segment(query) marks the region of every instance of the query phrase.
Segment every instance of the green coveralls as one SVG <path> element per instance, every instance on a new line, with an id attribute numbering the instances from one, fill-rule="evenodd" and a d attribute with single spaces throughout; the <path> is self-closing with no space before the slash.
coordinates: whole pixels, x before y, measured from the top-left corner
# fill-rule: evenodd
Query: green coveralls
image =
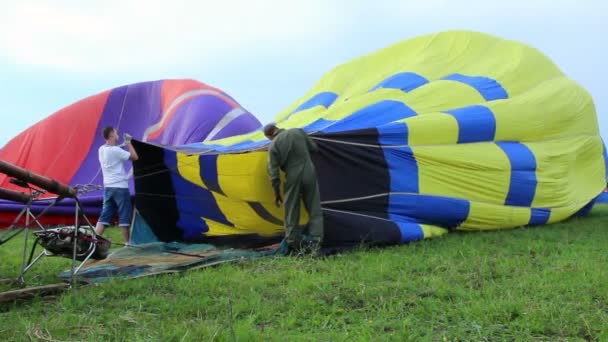
<path id="1" fill-rule="evenodd" d="M 285 195 L 284 201 L 285 211 L 285 225 L 286 233 L 285 240 L 290 247 L 298 249 L 305 233 L 309 236 L 304 240 L 321 243 L 323 236 L 323 220 L 320 202 L 320 196 L 315 169 L 309 153 L 317 151 L 317 145 L 300 129 L 281 130 L 273 140 L 269 148 L 269 156 L 268 171 L 275 194 L 280 193 L 280 177 L 279 168 L 285 172 L 286 180 L 284 185 Z M 298 226 L 300 214 L 300 202 L 302 198 L 310 218 L 307 229 L 303 229 Z"/>

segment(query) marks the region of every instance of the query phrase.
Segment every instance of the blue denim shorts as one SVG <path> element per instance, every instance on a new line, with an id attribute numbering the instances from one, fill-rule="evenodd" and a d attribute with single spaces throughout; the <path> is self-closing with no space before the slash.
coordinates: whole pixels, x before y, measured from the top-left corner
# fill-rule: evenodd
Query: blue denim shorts
<path id="1" fill-rule="evenodd" d="M 109 187 L 104 189 L 104 193 L 103 208 L 98 223 L 108 226 L 112 223 L 116 213 L 118 213 L 119 219 L 119 227 L 129 227 L 131 223 L 132 211 L 131 196 L 128 188 L 115 188 Z"/>

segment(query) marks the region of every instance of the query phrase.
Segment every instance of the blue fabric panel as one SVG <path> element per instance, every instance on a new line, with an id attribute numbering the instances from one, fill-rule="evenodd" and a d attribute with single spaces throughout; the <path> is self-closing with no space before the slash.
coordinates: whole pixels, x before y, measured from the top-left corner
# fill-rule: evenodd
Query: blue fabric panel
<path id="1" fill-rule="evenodd" d="M 212 149 L 223 146 L 221 145 L 212 144 L 200 143 L 190 143 L 192 144 L 187 144 L 173 147 L 174 149 L 179 150 L 183 148 L 184 149 L 198 149 L 202 151 Z"/>
<path id="2" fill-rule="evenodd" d="M 179 214 L 177 225 L 182 231 L 185 239 L 191 239 L 200 238 L 202 232 L 208 231 L 208 227 L 202 218 L 203 217 L 231 226 L 234 226 L 226 218 L 219 208 L 211 192 L 182 178 L 177 170 L 177 160 L 175 152 L 165 151 L 165 165 L 172 169 L 171 176 L 172 181 L 175 192 L 175 200 Z"/>
<path id="3" fill-rule="evenodd" d="M 373 91 L 379 88 L 385 88 L 400 89 L 406 92 L 411 91 L 429 82 L 428 80 L 420 75 L 412 72 L 403 72 L 394 75 L 384 80 L 369 91 Z"/>
<path id="4" fill-rule="evenodd" d="M 400 146 L 407 145 L 409 140 L 409 130 L 407 124 L 402 122 L 396 122 L 377 127 L 378 135 L 378 141 L 381 145 L 386 146 Z"/>
<path id="5" fill-rule="evenodd" d="M 250 142 L 248 141 L 237 144 L 228 146 L 224 146 L 220 145 L 215 148 L 214 149 L 215 152 L 226 152 L 231 151 L 237 149 L 233 146 L 240 145 L 244 145 Z"/>
<path id="6" fill-rule="evenodd" d="M 338 94 L 331 92 L 323 92 L 315 95 L 311 98 L 296 108 L 291 114 L 301 111 L 320 105 L 321 105 L 327 108 L 338 98 Z"/>
<path id="7" fill-rule="evenodd" d="M 419 179 L 417 162 L 410 147 L 400 147 L 398 148 L 383 148 L 384 155 L 390 175 L 390 193 L 398 192 L 419 193 Z"/>
<path id="8" fill-rule="evenodd" d="M 551 211 L 550 209 L 546 208 L 532 208 L 531 211 L 531 217 L 529 223 L 529 225 L 542 225 L 547 223 L 550 217 Z"/>
<path id="9" fill-rule="evenodd" d="M 597 199 L 596 203 L 608 203 L 608 192 L 603 192 Z"/>
<path id="10" fill-rule="evenodd" d="M 416 241 L 422 240 L 424 237 L 424 233 L 421 226 L 418 224 L 414 223 L 395 221 L 400 231 L 401 235 L 401 239 L 402 243 L 406 243 Z"/>
<path id="11" fill-rule="evenodd" d="M 531 150 L 523 144 L 515 142 L 498 142 L 497 144 L 505 153 L 510 160 L 511 168 L 510 186 L 507 198 L 504 204 L 515 206 L 531 206 L 535 195 L 537 185 L 536 170 L 536 162 L 535 157 Z"/>
<path id="12" fill-rule="evenodd" d="M 136 210 L 134 217 L 134 221 L 130 236 L 129 243 L 135 245 L 157 242 L 159 241 L 157 237 L 152 230 L 144 218 Z"/>
<path id="13" fill-rule="evenodd" d="M 322 129 L 327 126 L 332 124 L 336 122 L 335 121 L 329 120 L 323 118 L 319 118 L 319 119 L 315 121 L 304 127 L 303 128 L 305 132 L 315 132 Z"/>
<path id="14" fill-rule="evenodd" d="M 374 127 L 416 115 L 415 111 L 400 101 L 388 100 L 383 100 L 361 109 L 355 112 L 341 121 L 339 121 L 335 124 L 321 130 L 321 132 L 326 133 L 339 132 Z"/>
<path id="15" fill-rule="evenodd" d="M 456 73 L 442 78 L 444 80 L 448 80 L 460 82 L 468 85 L 474 88 L 483 96 L 486 101 L 490 101 L 495 100 L 504 99 L 508 98 L 508 94 L 506 90 L 495 80 L 487 77 L 479 76 L 468 76 Z"/>
<path id="16" fill-rule="evenodd" d="M 599 196 L 593 199 L 582 208 L 573 215 L 575 217 L 585 216 L 590 213 L 594 206 Z"/>
<path id="17" fill-rule="evenodd" d="M 223 146 L 219 145 L 214 148 L 213 151 L 218 153 L 229 152 L 244 151 L 253 150 L 263 146 L 269 144 L 269 140 L 265 139 L 260 141 L 255 142 L 250 140 L 244 141 L 237 144 L 227 146 Z"/>
<path id="18" fill-rule="evenodd" d="M 390 220 L 415 223 L 435 225 L 451 229 L 455 228 L 462 224 L 468 217 L 470 209 L 470 205 L 469 201 L 460 199 L 436 196 L 409 194 L 391 194 L 389 201 Z"/>
<path id="19" fill-rule="evenodd" d="M 190 144 L 178 146 L 163 146 L 163 148 L 174 151 L 181 152 L 187 154 L 198 154 L 206 152 L 211 150 L 212 151 L 216 150 L 222 147 L 222 145 L 216 145 L 200 143 L 193 143 L 195 144 Z"/>
<path id="20" fill-rule="evenodd" d="M 217 193 L 224 194 L 220 186 L 218 177 L 217 168 L 217 160 L 219 155 L 203 155 L 199 157 L 200 167 L 200 175 L 203 182 L 209 190 Z"/>
<path id="21" fill-rule="evenodd" d="M 264 144 L 269 144 L 269 140 L 265 139 L 264 140 L 258 141 L 257 142 L 251 141 L 246 141 L 236 144 L 230 146 L 225 149 L 224 151 L 233 151 L 246 150 L 250 150 L 266 145 Z"/>
<path id="22" fill-rule="evenodd" d="M 451 110 L 444 112 L 452 116 L 458 121 L 459 131 L 458 143 L 465 143 L 487 141 L 494 141 L 496 130 L 496 120 L 494 115 L 490 109 L 481 105 L 475 105 Z"/>

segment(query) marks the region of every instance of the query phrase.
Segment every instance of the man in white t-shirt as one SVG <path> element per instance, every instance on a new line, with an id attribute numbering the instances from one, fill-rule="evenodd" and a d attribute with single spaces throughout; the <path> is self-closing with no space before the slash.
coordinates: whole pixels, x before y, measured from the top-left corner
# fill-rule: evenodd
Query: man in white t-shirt
<path id="1" fill-rule="evenodd" d="M 105 228 L 111 224 L 117 212 L 119 217 L 119 224 L 126 244 L 129 240 L 129 229 L 131 221 L 132 211 L 131 199 L 128 182 L 128 176 L 124 167 L 124 163 L 130 160 L 137 160 L 138 156 L 135 150 L 131 144 L 128 135 L 125 141 L 128 151 L 118 146 L 119 137 L 117 131 L 112 127 L 105 127 L 103 130 L 103 136 L 107 143 L 100 147 L 98 151 L 103 177 L 104 193 L 103 208 L 96 226 L 96 234 L 103 235 Z"/>

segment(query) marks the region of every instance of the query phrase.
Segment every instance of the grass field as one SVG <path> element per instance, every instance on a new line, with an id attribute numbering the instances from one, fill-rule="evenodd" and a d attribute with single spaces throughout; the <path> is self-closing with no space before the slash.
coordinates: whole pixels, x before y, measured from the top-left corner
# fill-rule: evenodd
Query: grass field
<path id="1" fill-rule="evenodd" d="M 362 250 L 323 259 L 289 258 L 248 261 L 180 274 L 106 283 L 96 287 L 80 288 L 53 299 L 39 299 L 3 306 L 0 315 L 0 339 L 14 341 L 45 340 L 129 341 L 284 340 L 342 340 L 355 341 L 400 340 L 551 341 L 608 341 L 608 206 L 597 207 L 589 217 L 550 226 L 481 233 L 452 233 L 444 237 L 392 248 Z M 34 284 L 56 281 L 56 273 L 69 267 L 69 259 L 51 259 L 44 261 L 30 272 L 29 278 Z M 20 261 L 20 238 L 0 248 L 0 278 L 15 276 Z M 119 240 L 117 231 L 112 229 L 110 237 Z"/>

